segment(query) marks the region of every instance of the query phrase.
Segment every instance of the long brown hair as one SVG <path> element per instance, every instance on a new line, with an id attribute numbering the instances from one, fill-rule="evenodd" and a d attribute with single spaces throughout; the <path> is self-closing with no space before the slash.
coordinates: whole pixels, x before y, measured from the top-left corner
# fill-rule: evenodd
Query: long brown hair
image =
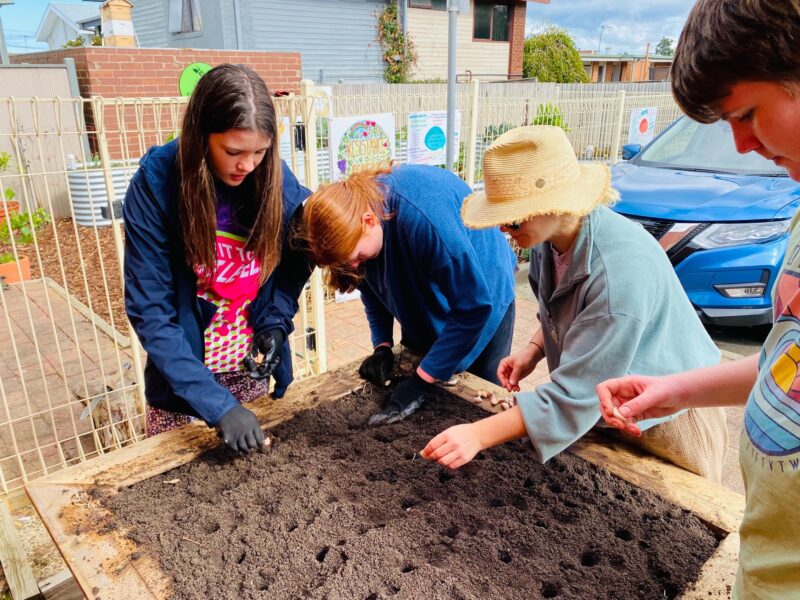
<path id="1" fill-rule="evenodd" d="M 262 284 L 280 261 L 283 217 L 282 186 L 282 168 L 278 148 L 278 131 L 275 110 L 267 86 L 258 74 L 245 65 L 222 64 L 207 72 L 199 81 L 188 103 L 178 144 L 179 203 L 185 251 L 189 265 L 203 267 L 209 273 L 213 273 L 216 266 L 216 203 L 214 182 L 208 156 L 208 135 L 214 133 L 222 133 L 232 129 L 245 129 L 263 133 L 269 141 L 269 146 L 263 159 L 255 170 L 248 175 L 242 185 L 246 186 L 240 213 L 247 216 L 251 230 L 246 246 L 260 262 Z"/>
<path id="2" fill-rule="evenodd" d="M 383 221 L 392 217 L 385 208 L 385 186 L 376 178 L 381 174 L 390 172 L 389 168 L 356 172 L 347 179 L 321 186 L 306 202 L 303 213 L 303 232 L 310 255 L 318 266 L 327 267 L 327 281 L 330 286 L 341 291 L 350 291 L 356 287 L 361 277 L 358 272 L 349 267 L 348 259 L 364 232 L 362 217 L 366 212 L 371 212 Z"/>

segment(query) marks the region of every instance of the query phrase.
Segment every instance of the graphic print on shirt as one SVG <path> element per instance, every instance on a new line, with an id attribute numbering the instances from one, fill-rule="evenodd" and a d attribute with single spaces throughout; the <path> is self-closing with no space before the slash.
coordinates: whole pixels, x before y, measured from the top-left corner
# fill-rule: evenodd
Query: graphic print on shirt
<path id="1" fill-rule="evenodd" d="M 747 434 L 753 446 L 768 456 L 784 456 L 800 451 L 800 272 L 786 268 L 782 273 L 775 293 L 775 323 L 760 357 L 760 374 L 745 410 L 745 426 Z"/>
<path id="2" fill-rule="evenodd" d="M 208 274 L 202 269 L 198 269 L 198 295 L 217 305 L 218 309 L 212 321 L 205 332 L 205 365 L 214 373 L 234 372 L 243 369 L 242 361 L 251 348 L 253 332 L 249 322 L 249 304 L 256 298 L 259 283 L 260 267 L 252 252 L 246 250 L 246 238 L 222 231 L 217 231 L 216 244 L 217 262 L 213 281 L 209 281 Z"/>

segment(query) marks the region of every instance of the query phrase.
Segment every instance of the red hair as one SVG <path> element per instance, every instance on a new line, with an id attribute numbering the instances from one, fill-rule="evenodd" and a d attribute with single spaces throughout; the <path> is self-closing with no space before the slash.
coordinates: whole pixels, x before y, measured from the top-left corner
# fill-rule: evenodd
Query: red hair
<path id="1" fill-rule="evenodd" d="M 312 260 L 320 267 L 329 267 L 329 283 L 338 289 L 353 289 L 358 282 L 353 280 L 358 275 L 348 266 L 348 260 L 364 232 L 362 218 L 365 213 L 371 212 L 383 221 L 391 217 L 385 210 L 385 186 L 377 180 L 378 175 L 389 173 L 389 169 L 356 172 L 346 179 L 321 186 L 306 202 L 303 213 L 304 234 Z"/>

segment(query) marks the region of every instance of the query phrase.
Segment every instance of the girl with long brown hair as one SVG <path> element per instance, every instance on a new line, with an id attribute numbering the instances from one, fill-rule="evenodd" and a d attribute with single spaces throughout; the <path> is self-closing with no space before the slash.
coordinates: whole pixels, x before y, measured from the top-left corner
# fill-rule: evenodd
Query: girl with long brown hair
<path id="1" fill-rule="evenodd" d="M 304 223 L 310 251 L 317 265 L 329 267 L 332 284 L 340 290 L 359 288 L 369 324 L 374 352 L 362 362 L 359 373 L 364 378 L 382 386 L 393 374 L 392 333 L 395 318 L 402 329 L 402 344 L 424 356 L 412 377 L 397 384 L 385 409 L 371 418 L 370 424 L 390 424 L 408 417 L 422 405 L 436 380 L 448 381 L 455 372 L 467 371 L 496 382 L 497 364 L 510 350 L 514 319 L 514 272 L 517 260 L 500 231 L 469 231 L 460 219 L 461 203 L 470 192 L 469 186 L 452 173 L 436 167 L 408 165 L 385 171 L 355 173 L 347 179 L 322 187 L 308 199 L 304 212 Z"/>
<path id="2" fill-rule="evenodd" d="M 300 292 L 311 270 L 303 254 L 287 246 L 289 228 L 301 218 L 302 202 L 309 195 L 279 158 L 277 118 L 266 84 L 255 72 L 243 65 L 222 64 L 209 71 L 199 82 L 190 99 L 178 140 L 148 150 L 129 186 L 124 203 L 126 235 L 125 276 L 126 312 L 148 355 L 145 371 L 145 391 L 148 403 L 147 428 L 149 436 L 199 418 L 218 429 L 228 447 L 243 452 L 262 445 L 264 438 L 255 415 L 240 404 L 268 393 L 270 376 L 275 378 L 273 397 L 282 397 L 292 378 L 291 359 L 287 341 Z"/>

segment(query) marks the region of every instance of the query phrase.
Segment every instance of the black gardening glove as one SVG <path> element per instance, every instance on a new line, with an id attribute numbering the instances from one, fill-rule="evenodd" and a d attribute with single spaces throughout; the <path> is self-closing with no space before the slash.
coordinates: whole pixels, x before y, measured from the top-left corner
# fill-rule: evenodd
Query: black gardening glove
<path id="1" fill-rule="evenodd" d="M 391 347 L 386 345 L 375 348 L 374 352 L 363 361 L 359 369 L 359 376 L 379 386 L 384 386 L 386 381 L 390 379 L 393 373 L 394 367 L 394 356 Z"/>
<path id="2" fill-rule="evenodd" d="M 259 380 L 270 377 L 281 361 L 281 351 L 285 338 L 283 332 L 279 329 L 272 329 L 254 336 L 250 354 L 243 359 L 244 366 L 250 377 Z M 256 358 L 260 353 L 263 357 L 261 363 L 257 362 Z"/>
<path id="3" fill-rule="evenodd" d="M 217 425 L 219 435 L 228 447 L 237 452 L 248 452 L 263 446 L 265 439 L 255 414 L 241 405 L 237 405 L 224 414 Z"/>
<path id="4" fill-rule="evenodd" d="M 372 416 L 369 421 L 369 425 L 392 424 L 403 420 L 418 410 L 425 402 L 427 394 L 431 392 L 434 384 L 426 382 L 415 372 L 413 376 L 400 383 L 393 392 L 389 402 L 383 411 Z"/>

